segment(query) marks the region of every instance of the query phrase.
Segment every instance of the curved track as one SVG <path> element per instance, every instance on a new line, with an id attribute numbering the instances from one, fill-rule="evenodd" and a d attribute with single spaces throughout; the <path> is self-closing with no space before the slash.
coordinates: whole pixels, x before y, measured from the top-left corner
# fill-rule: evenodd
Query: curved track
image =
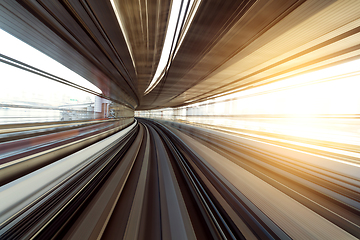
<path id="1" fill-rule="evenodd" d="M 289 149 L 282 146 L 271 145 L 271 149 L 267 149 L 268 143 L 239 137 L 181 124 L 166 124 L 151 120 L 139 119 L 137 123 L 80 151 L 0 187 L 0 198 L 6 197 L 9 203 L 0 208 L 0 236 L 5 239 L 138 239 L 305 239 L 354 239 L 360 237 L 360 181 L 357 177 L 358 167 L 346 163 L 327 160 L 328 165 L 320 165 L 326 160 L 312 154 Z"/>

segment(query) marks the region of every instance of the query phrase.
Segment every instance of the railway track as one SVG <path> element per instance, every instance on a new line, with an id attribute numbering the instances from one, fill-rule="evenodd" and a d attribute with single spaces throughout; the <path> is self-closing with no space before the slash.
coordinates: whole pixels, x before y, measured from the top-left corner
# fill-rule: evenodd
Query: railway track
<path id="1" fill-rule="evenodd" d="M 335 239 L 352 239 L 359 238 L 360 209 L 358 200 L 360 192 L 359 181 L 356 177 L 356 169 L 349 175 L 345 175 L 296 160 L 297 153 L 291 158 L 286 152 L 276 153 L 254 148 L 250 143 L 246 145 L 239 140 L 209 131 L 180 127 L 176 127 L 150 120 L 140 119 L 136 123 L 88 147 L 19 178 L 0 187 L 0 197 L 8 202 L 0 207 L 0 239 L 185 239 L 295 239 L 300 238 Z"/>
<path id="2" fill-rule="evenodd" d="M 120 238 L 129 239 L 245 239 L 244 237 L 224 211 L 221 206 L 209 191 L 205 185 L 195 172 L 171 139 L 171 134 L 162 127 L 150 122 L 140 121 L 138 141 L 131 147 L 136 149 L 128 161 L 133 163 L 126 182 L 114 202 L 110 204 L 107 200 L 100 201 L 94 200 L 81 214 L 61 238 L 68 239 L 78 239 L 82 237 L 86 239 L 95 239 L 101 237 L 105 239 L 116 239 Z M 91 217 L 99 206 L 112 205 L 106 217 Z M 90 233 L 87 229 L 89 225 L 97 225 L 96 230 Z M 93 199 L 102 199 L 105 193 L 101 193 Z M 100 222 L 100 218 L 106 220 Z"/>

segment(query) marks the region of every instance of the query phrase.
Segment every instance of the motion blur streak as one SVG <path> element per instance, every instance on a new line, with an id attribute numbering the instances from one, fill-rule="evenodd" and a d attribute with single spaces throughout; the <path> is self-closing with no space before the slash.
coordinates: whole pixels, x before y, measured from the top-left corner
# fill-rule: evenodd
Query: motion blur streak
<path id="1" fill-rule="evenodd" d="M 0 239 L 284 239 L 360 239 L 360 31 L 360 1 L 334 0 L 178 0 L 60 0 L 48 1 L 2 0 L 0 7 Z"/>
<path id="2" fill-rule="evenodd" d="M 172 4 L 169 21 L 163 48 L 158 66 L 153 78 L 144 93 L 144 94 L 148 94 L 152 89 L 154 89 L 159 82 L 164 76 L 177 52 L 186 34 L 187 30 L 191 23 L 192 18 L 195 14 L 197 8 L 200 3 L 200 0 L 196 1 L 197 0 L 189 1 L 173 1 Z"/>

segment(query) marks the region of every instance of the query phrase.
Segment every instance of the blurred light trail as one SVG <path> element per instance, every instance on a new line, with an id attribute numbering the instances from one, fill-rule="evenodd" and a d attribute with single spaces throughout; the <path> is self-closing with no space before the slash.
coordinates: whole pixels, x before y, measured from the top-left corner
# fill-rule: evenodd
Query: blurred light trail
<path id="1" fill-rule="evenodd" d="M 135 69 L 136 69 L 136 66 L 134 61 L 133 50 L 129 41 L 129 38 L 125 30 L 123 22 L 121 18 L 121 15 L 119 11 L 118 10 L 117 1 L 113 0 L 110 0 L 111 4 L 112 7 L 117 19 L 118 23 L 123 34 L 132 60 L 132 63 Z"/>
<path id="2" fill-rule="evenodd" d="M 171 11 L 166 34 L 165 40 L 160 59 L 155 73 L 152 80 L 147 88 L 144 93 L 145 95 L 152 91 L 162 79 L 168 69 L 172 60 L 175 56 L 189 27 L 198 7 L 200 3 L 200 0 L 186 0 L 182 1 L 172 1 Z"/>

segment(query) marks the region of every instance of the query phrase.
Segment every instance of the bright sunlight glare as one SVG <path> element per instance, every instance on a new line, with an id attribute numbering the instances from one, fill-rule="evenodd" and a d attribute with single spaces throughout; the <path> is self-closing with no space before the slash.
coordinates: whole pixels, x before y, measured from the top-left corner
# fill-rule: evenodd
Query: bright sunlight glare
<path id="1" fill-rule="evenodd" d="M 302 92 L 303 96 L 302 98 L 297 98 L 302 102 L 307 101 L 309 94 L 303 91 L 301 87 L 304 86 L 311 85 L 317 88 L 317 86 L 322 86 L 315 91 L 317 100 L 325 99 L 329 99 L 328 96 L 331 91 L 332 86 L 331 82 L 349 78 L 354 79 L 350 85 L 344 83 L 342 88 L 346 88 L 350 91 L 353 89 L 359 89 L 360 85 L 360 59 L 359 59 L 316 71 L 311 72 L 293 77 L 269 84 L 238 92 L 217 98 L 213 101 L 223 101 L 227 99 L 242 98 L 247 98 L 256 95 L 261 95 L 270 93 L 276 91 L 282 91 L 294 88 L 290 95 L 298 92 Z M 339 93 L 333 95 L 333 97 L 337 96 L 336 100 L 339 100 Z M 323 83 L 326 85 L 313 85 Z M 347 91 L 341 93 L 346 95 Z M 310 87 L 305 89 L 312 89 Z M 274 94 L 275 97 L 278 94 Z"/>
<path id="2" fill-rule="evenodd" d="M 220 96 L 206 101 L 188 105 L 174 110 L 175 118 L 196 123 L 228 127 L 240 130 L 242 129 L 260 131 L 281 134 L 288 136 L 294 136 L 341 143 L 360 144 L 360 130 L 357 117 L 360 113 L 360 60 L 354 60 L 328 68 L 300 75 L 263 86 L 241 91 L 224 96 Z M 181 110 L 186 110 L 183 114 L 177 115 Z M 160 109 L 161 117 L 165 110 Z"/>

